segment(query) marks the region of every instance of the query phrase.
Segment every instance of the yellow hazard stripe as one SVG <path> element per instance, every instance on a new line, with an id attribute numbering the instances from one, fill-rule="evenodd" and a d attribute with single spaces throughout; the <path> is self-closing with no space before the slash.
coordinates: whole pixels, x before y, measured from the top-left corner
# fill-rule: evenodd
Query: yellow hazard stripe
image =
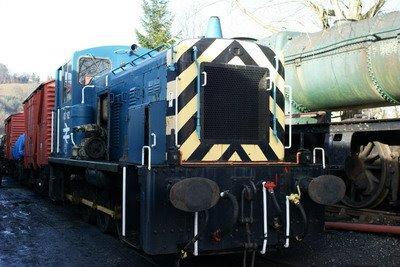
<path id="1" fill-rule="evenodd" d="M 270 95 L 269 102 L 269 108 L 271 113 L 275 116 L 282 127 L 284 130 L 285 128 L 285 115 L 283 111 L 280 106 L 274 103 L 275 102 L 273 98 Z M 275 107 L 276 105 L 276 114 L 274 113 Z"/>
<path id="2" fill-rule="evenodd" d="M 203 161 L 216 161 L 221 158 L 221 157 L 229 147 L 231 145 L 227 144 L 215 144 L 217 145 L 213 145 L 206 155 L 204 157 L 202 160 Z"/>
<path id="3" fill-rule="evenodd" d="M 192 49 L 195 44 L 200 40 L 198 39 L 187 39 L 189 40 L 185 40 L 179 43 L 176 47 L 175 53 L 174 57 L 175 61 L 179 60 L 180 57 L 186 52 L 190 49 Z"/>
<path id="4" fill-rule="evenodd" d="M 242 145 L 241 145 L 244 150 L 249 157 L 251 161 L 267 161 L 267 158 L 258 145 L 246 144 Z"/>
<path id="5" fill-rule="evenodd" d="M 185 125 L 188 120 L 196 113 L 197 109 L 196 110 L 197 102 L 197 95 L 191 99 L 179 112 L 178 115 L 178 131 Z"/>
<path id="6" fill-rule="evenodd" d="M 211 62 L 226 49 L 233 41 L 234 40 L 230 40 L 218 39 L 212 43 L 198 58 L 198 63 L 205 62 Z M 179 75 L 180 80 L 179 87 L 179 94 L 181 94 L 197 76 L 198 70 L 195 62 L 194 62 Z"/>
<path id="7" fill-rule="evenodd" d="M 275 77 L 275 81 L 274 81 L 277 86 L 277 87 L 284 95 L 284 89 L 285 83 L 283 77 L 276 71 L 275 66 L 275 62 L 270 62 L 266 56 L 258 45 L 254 43 L 246 42 L 239 41 L 239 42 L 257 64 L 259 67 L 269 68 L 271 77 Z"/>
<path id="8" fill-rule="evenodd" d="M 276 155 L 279 160 L 283 160 L 284 158 L 284 147 L 282 143 L 274 134 L 272 129 L 270 127 L 269 132 L 269 145 L 273 151 Z"/>
<path id="9" fill-rule="evenodd" d="M 242 161 L 242 160 L 238 154 L 237 152 L 234 152 L 232 156 L 230 157 L 228 161 L 233 162 L 235 162 Z"/>
<path id="10" fill-rule="evenodd" d="M 236 56 L 235 57 L 231 59 L 228 63 L 229 64 L 234 65 L 238 65 L 243 66 L 246 64 L 239 58 L 241 57 Z"/>
<path id="11" fill-rule="evenodd" d="M 195 131 L 189 137 L 187 140 L 186 139 L 182 145 L 181 144 L 180 150 L 182 154 L 182 160 L 185 161 L 190 157 L 193 153 L 200 145 L 200 141 Z"/>

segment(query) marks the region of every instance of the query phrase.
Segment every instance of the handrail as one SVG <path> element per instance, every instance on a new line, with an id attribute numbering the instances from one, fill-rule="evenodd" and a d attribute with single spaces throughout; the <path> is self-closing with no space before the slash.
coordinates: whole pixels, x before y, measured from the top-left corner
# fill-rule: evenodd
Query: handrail
<path id="1" fill-rule="evenodd" d="M 194 60 L 197 70 L 197 78 L 196 82 L 197 96 L 196 95 L 197 100 L 197 104 L 196 123 L 196 132 L 199 138 L 200 138 L 201 131 L 201 127 L 200 120 L 201 119 L 200 114 L 200 108 L 201 98 L 200 94 L 201 90 L 201 74 L 200 63 L 198 60 L 198 53 L 199 51 L 197 47 L 195 46 L 193 46 L 193 52 Z"/>
<path id="2" fill-rule="evenodd" d="M 324 148 L 320 147 L 315 147 L 313 150 L 313 164 L 317 163 L 316 162 L 316 151 L 321 151 L 322 153 L 322 164 L 324 170 L 326 167 L 325 156 L 325 152 Z"/>
<path id="3" fill-rule="evenodd" d="M 55 112 L 54 109 L 51 113 L 51 153 L 55 152 L 54 151 L 54 122 Z"/>
<path id="4" fill-rule="evenodd" d="M 279 58 L 277 54 L 275 56 L 275 69 L 276 73 L 274 73 L 273 78 L 274 76 L 273 91 L 273 100 L 274 98 L 273 112 L 275 116 L 273 118 L 273 133 L 276 138 L 277 136 L 277 125 L 276 120 L 277 102 L 277 89 L 276 82 L 278 78 L 279 72 Z"/>
<path id="5" fill-rule="evenodd" d="M 290 113 L 289 122 L 289 142 L 288 146 L 285 146 L 285 149 L 290 149 L 292 146 L 292 119 L 293 115 L 292 108 L 292 87 L 289 85 L 284 85 L 286 86 L 284 87 L 289 89 L 289 115 Z"/>
<path id="6" fill-rule="evenodd" d="M 142 160 L 141 165 L 144 166 L 145 164 L 144 156 L 144 152 L 147 148 L 148 152 L 148 165 L 147 169 L 150 170 L 151 170 L 151 147 L 149 146 L 143 146 L 142 149 Z"/>
<path id="7" fill-rule="evenodd" d="M 137 57 L 131 61 L 126 63 L 115 69 L 111 71 L 114 75 L 116 74 L 115 72 L 120 69 L 122 69 L 122 71 L 125 71 L 124 67 L 128 66 L 126 65 L 136 66 L 135 60 L 136 61 L 140 59 L 142 59 L 146 56 L 149 56 L 150 58 L 154 57 L 150 54 L 153 52 L 157 51 L 162 48 L 169 45 L 165 44 L 163 44 Z"/>
<path id="8" fill-rule="evenodd" d="M 85 89 L 89 88 L 93 88 L 96 86 L 92 85 L 87 85 L 82 88 L 81 99 L 81 104 L 85 104 Z"/>
<path id="9" fill-rule="evenodd" d="M 155 133 L 151 133 L 151 135 L 153 138 L 153 142 L 151 146 L 151 148 L 156 147 L 157 143 L 157 137 Z"/>
<path id="10" fill-rule="evenodd" d="M 178 149 L 179 146 L 178 141 L 178 121 L 179 123 L 178 116 L 179 111 L 178 104 L 179 97 L 178 92 L 178 85 L 179 77 L 176 77 L 175 82 L 175 145 Z"/>

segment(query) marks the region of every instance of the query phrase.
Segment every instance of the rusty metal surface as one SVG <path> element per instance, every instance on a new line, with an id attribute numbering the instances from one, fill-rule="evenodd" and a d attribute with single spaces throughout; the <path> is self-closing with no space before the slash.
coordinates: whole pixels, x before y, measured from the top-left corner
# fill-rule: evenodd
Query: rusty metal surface
<path id="1" fill-rule="evenodd" d="M 374 233 L 389 234 L 393 234 L 400 235 L 400 226 L 379 225 L 367 224 L 352 223 L 336 222 L 327 222 L 326 221 L 325 226 L 326 229 L 354 231 L 365 232 Z"/>
<path id="2" fill-rule="evenodd" d="M 334 221 L 356 222 L 361 223 L 383 224 L 390 225 L 395 225 L 400 226 L 400 214 L 392 211 L 388 211 L 368 209 L 357 209 L 349 207 L 338 205 L 331 206 L 326 206 L 326 216 L 327 220 Z"/>
<path id="3" fill-rule="evenodd" d="M 6 158 L 11 160 L 12 158 L 12 149 L 16 141 L 21 134 L 24 133 L 25 129 L 25 118 L 23 113 L 19 113 L 11 115 L 5 120 L 5 145 L 4 150 L 5 156 Z"/>
<path id="4" fill-rule="evenodd" d="M 26 168 L 37 168 L 46 165 L 51 151 L 51 114 L 55 101 L 55 84 L 53 79 L 39 85 L 23 103 L 25 118 L 26 139 L 25 148 L 24 164 Z"/>
<path id="5" fill-rule="evenodd" d="M 347 23 L 318 33 L 286 33 L 275 39 L 275 45 L 271 39 L 262 42 L 270 44 L 284 56 L 285 62 L 286 83 L 293 87 L 293 105 L 298 111 L 303 112 L 326 110 L 338 110 L 352 108 L 369 108 L 399 104 L 400 98 L 400 48 L 399 40 L 400 28 L 400 12 L 394 12 L 363 21 Z"/>

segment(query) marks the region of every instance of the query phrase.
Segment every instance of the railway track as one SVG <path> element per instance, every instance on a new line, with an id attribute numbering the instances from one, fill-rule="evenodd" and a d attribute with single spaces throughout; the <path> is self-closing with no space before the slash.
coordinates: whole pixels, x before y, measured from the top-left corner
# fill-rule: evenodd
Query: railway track
<path id="1" fill-rule="evenodd" d="M 326 229 L 355 231 L 384 234 L 391 234 L 400 235 L 400 213 L 389 211 L 366 209 L 356 209 L 343 206 L 330 206 L 326 208 L 326 220 L 325 227 Z"/>

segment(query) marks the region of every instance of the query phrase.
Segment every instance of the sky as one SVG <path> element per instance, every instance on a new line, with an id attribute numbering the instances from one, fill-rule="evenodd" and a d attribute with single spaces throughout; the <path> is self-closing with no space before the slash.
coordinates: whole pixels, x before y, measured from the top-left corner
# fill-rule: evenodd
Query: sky
<path id="1" fill-rule="evenodd" d="M 53 76 L 56 69 L 65 62 L 72 55 L 73 51 L 95 46 L 110 45 L 130 45 L 136 42 L 135 29 L 140 29 L 141 0 L 70 0 L 66 1 L 54 0 L 0 0 L 0 62 L 6 65 L 12 73 L 37 73 L 44 80 L 49 76 Z M 278 30 L 285 29 L 290 30 L 315 31 L 319 30 L 318 21 L 304 5 L 304 0 L 174 0 L 170 0 L 170 10 L 174 15 L 173 33 L 183 37 L 197 37 L 203 34 L 209 16 L 219 16 L 222 22 L 224 37 L 251 37 L 259 39 L 267 36 Z M 400 0 L 388 0 L 385 11 L 400 10 Z M 249 16 L 244 13 L 243 9 L 253 15 Z"/>

